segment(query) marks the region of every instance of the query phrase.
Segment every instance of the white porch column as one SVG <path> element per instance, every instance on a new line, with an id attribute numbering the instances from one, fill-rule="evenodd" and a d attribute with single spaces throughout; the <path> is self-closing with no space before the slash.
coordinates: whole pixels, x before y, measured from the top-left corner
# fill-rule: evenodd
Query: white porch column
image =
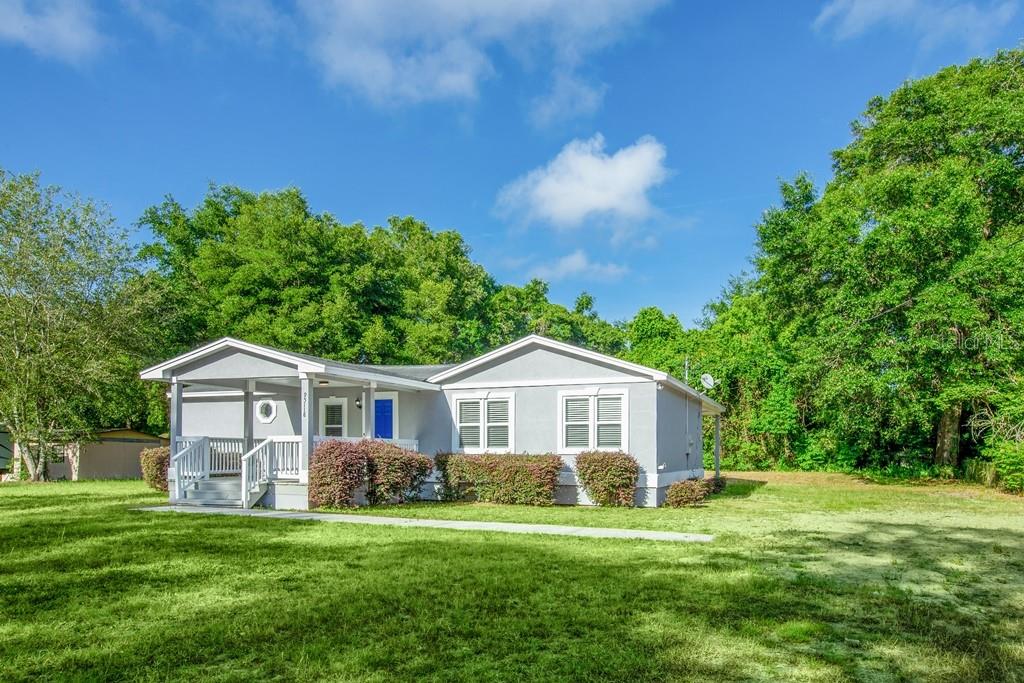
<path id="1" fill-rule="evenodd" d="M 714 454 L 715 476 L 716 478 L 720 477 L 721 438 L 721 418 L 720 414 L 716 414 L 714 420 Z"/>
<path id="2" fill-rule="evenodd" d="M 307 374 L 303 373 L 300 375 L 301 433 L 301 448 L 299 482 L 304 484 L 308 482 L 309 465 L 313 449 L 313 438 L 316 432 L 316 416 L 314 406 L 313 383 Z"/>
<path id="3" fill-rule="evenodd" d="M 366 417 L 367 433 L 365 434 L 366 438 L 373 438 L 375 433 L 375 396 L 376 382 L 370 382 L 367 392 L 367 400 L 364 406 L 364 413 Z"/>
<path id="4" fill-rule="evenodd" d="M 170 388 L 169 417 L 169 450 L 172 458 L 178 450 L 178 441 L 182 434 L 182 418 L 183 386 L 176 378 L 172 377 Z M 177 472 L 174 467 L 168 467 L 168 488 L 171 501 L 177 500 L 180 495 Z"/>
<path id="5" fill-rule="evenodd" d="M 183 385 L 179 382 L 177 378 L 172 378 L 170 388 L 169 425 L 169 434 L 171 450 L 172 454 L 177 451 L 177 441 L 182 435 L 182 419 Z"/>
<path id="6" fill-rule="evenodd" d="M 243 453 L 248 453 L 254 446 L 253 432 L 254 430 L 254 410 L 253 397 L 255 386 L 255 380 L 246 380 L 246 388 L 243 393 Z"/>

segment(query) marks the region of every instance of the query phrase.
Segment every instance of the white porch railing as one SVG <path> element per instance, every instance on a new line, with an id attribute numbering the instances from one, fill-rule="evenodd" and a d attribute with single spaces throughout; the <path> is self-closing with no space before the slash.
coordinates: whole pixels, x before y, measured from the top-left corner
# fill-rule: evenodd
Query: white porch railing
<path id="1" fill-rule="evenodd" d="M 301 466 L 301 436 L 280 436 L 268 438 L 240 457 L 241 487 L 241 501 L 244 508 L 251 508 L 265 492 L 270 481 L 275 480 L 298 480 Z"/>
<path id="2" fill-rule="evenodd" d="M 207 439 L 209 443 L 209 451 L 208 474 L 212 475 L 231 474 L 237 474 L 240 470 L 240 460 L 244 452 L 244 442 L 243 438 L 220 437 L 184 436 L 178 438 L 176 451 L 181 451 L 200 440 Z"/>
<path id="3" fill-rule="evenodd" d="M 418 440 L 410 439 L 396 439 L 376 438 L 375 440 L 393 444 L 401 448 L 417 452 L 419 451 Z M 367 439 L 370 437 L 349 437 L 327 436 L 317 435 L 313 437 L 314 447 L 321 442 L 334 440 L 348 442 L 359 442 Z"/>
<path id="4" fill-rule="evenodd" d="M 175 471 L 174 498 L 179 499 L 183 498 L 185 489 L 197 481 L 208 478 L 209 472 L 210 451 L 209 447 L 210 443 L 208 437 L 200 437 L 192 439 L 179 451 L 172 456 L 170 466 Z"/>

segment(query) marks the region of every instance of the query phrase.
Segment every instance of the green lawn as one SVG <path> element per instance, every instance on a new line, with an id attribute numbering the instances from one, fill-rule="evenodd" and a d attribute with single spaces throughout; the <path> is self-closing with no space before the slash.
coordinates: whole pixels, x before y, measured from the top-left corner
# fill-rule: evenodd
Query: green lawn
<path id="1" fill-rule="evenodd" d="M 736 475 L 759 483 L 736 484 L 703 508 L 688 510 L 545 509 L 427 503 L 373 511 L 377 514 L 597 525 L 715 533 L 715 543 L 696 544 L 533 536 L 136 512 L 131 507 L 163 501 L 133 481 L 0 486 L 0 680 L 272 680 L 900 680 L 1024 680 L 1024 500 L 966 486 L 880 486 L 837 475 Z"/>

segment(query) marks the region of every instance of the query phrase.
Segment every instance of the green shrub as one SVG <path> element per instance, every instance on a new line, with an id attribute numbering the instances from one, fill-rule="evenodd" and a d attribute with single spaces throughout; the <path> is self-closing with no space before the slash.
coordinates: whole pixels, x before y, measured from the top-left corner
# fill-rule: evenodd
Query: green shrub
<path id="1" fill-rule="evenodd" d="M 602 506 L 633 506 L 635 498 L 635 490 L 639 469 L 637 461 L 629 454 L 622 452 L 587 451 L 576 456 L 576 472 L 581 484 L 593 502 Z"/>
<path id="2" fill-rule="evenodd" d="M 368 460 L 368 447 L 366 442 L 347 442 L 330 440 L 321 442 L 313 451 L 309 472 L 308 499 L 311 508 L 333 507 L 337 508 L 354 506 L 354 495 L 356 490 L 366 483 Z"/>
<path id="3" fill-rule="evenodd" d="M 716 477 L 712 476 L 704 480 L 705 484 L 707 485 L 709 494 L 718 494 L 725 490 L 727 483 L 725 478 L 720 476 Z"/>
<path id="4" fill-rule="evenodd" d="M 979 458 L 969 458 L 963 462 L 960 476 L 964 481 L 981 484 L 988 487 L 996 487 L 998 480 L 998 473 L 995 463 Z"/>
<path id="5" fill-rule="evenodd" d="M 420 489 L 433 469 L 433 462 L 426 456 L 382 441 L 366 441 L 368 468 L 367 502 L 371 505 L 382 504 L 395 501 L 401 503 L 418 498 Z"/>
<path id="6" fill-rule="evenodd" d="M 982 452 L 985 457 L 991 460 L 998 475 L 999 485 L 1008 491 L 1015 493 L 1024 493 L 1024 442 L 1018 442 L 1000 439 L 984 447 Z"/>
<path id="7" fill-rule="evenodd" d="M 140 454 L 140 462 L 143 480 L 153 489 L 164 492 L 168 492 L 168 472 L 170 461 L 170 447 L 156 447 L 142 450 Z"/>
<path id="8" fill-rule="evenodd" d="M 701 504 L 706 498 L 709 492 L 709 486 L 703 479 L 693 479 L 691 480 L 684 480 L 675 482 L 669 486 L 666 497 L 665 503 L 667 506 L 675 508 L 697 506 Z"/>
<path id="9" fill-rule="evenodd" d="M 435 458 L 435 464 L 441 472 L 443 487 L 442 498 L 446 500 L 474 499 L 481 502 L 530 505 L 553 505 L 559 474 L 563 466 L 561 458 L 555 455 L 472 455 L 440 453 Z"/>

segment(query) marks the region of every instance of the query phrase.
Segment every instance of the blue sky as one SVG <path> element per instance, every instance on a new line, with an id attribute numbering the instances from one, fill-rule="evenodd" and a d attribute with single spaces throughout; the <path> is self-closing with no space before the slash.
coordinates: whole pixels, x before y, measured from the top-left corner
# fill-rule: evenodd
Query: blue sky
<path id="1" fill-rule="evenodd" d="M 193 207 L 213 182 L 260 190 L 299 186 L 316 211 L 329 211 L 345 222 L 383 223 L 389 215 L 415 215 L 437 229 L 457 229 L 498 281 L 520 284 L 537 275 L 551 282 L 552 299 L 570 305 L 581 289 L 594 293 L 600 314 L 612 319 L 628 318 L 641 306 L 656 305 L 691 323 L 732 276 L 748 268 L 760 212 L 777 201 L 777 181 L 806 170 L 821 184 L 830 178 L 830 151 L 849 142 L 849 125 L 870 97 L 943 66 L 1019 45 L 1024 33 L 1023 0 L 836 0 L 699 4 L 656 0 L 589 0 L 586 4 L 551 0 L 285 1 L 0 0 L 0 166 L 14 172 L 40 171 L 44 180 L 105 202 L 126 228 L 167 193 Z"/>

